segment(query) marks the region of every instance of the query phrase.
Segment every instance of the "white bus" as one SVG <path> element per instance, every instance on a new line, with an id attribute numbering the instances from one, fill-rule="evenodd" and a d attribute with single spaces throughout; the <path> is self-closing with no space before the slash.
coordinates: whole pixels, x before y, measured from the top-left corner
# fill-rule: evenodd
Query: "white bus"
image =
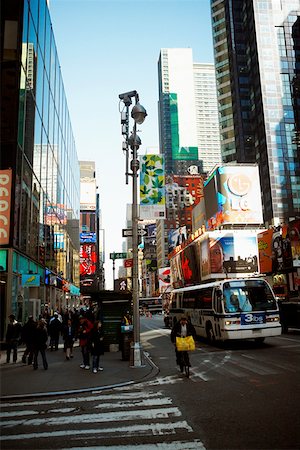
<path id="1" fill-rule="evenodd" d="M 237 339 L 254 339 L 258 342 L 263 342 L 266 337 L 281 335 L 281 328 L 278 303 L 270 286 L 263 278 L 243 278 L 239 279 L 226 279 L 199 285 L 175 289 L 171 292 L 171 305 L 170 314 L 173 326 L 182 314 L 186 315 L 195 328 L 198 336 L 207 338 L 210 342 Z"/>

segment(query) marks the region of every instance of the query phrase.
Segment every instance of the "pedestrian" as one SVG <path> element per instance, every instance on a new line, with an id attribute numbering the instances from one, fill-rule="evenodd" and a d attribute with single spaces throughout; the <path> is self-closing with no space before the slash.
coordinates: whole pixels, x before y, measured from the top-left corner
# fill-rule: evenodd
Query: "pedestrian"
<path id="1" fill-rule="evenodd" d="M 64 342 L 64 350 L 66 354 L 66 360 L 70 360 L 70 358 L 73 358 L 73 347 L 75 339 L 75 329 L 71 319 L 70 318 L 66 321 L 68 322 L 63 327 L 62 333 Z"/>
<path id="2" fill-rule="evenodd" d="M 57 312 L 55 312 L 53 318 L 50 320 L 49 325 L 50 344 L 50 348 L 52 352 L 54 348 L 56 352 L 58 349 L 59 340 L 60 334 L 62 330 L 62 324 L 60 320 Z"/>
<path id="3" fill-rule="evenodd" d="M 93 363 L 92 367 L 93 373 L 97 373 L 97 371 L 103 371 L 103 367 L 100 366 L 100 356 L 104 354 L 104 347 L 103 343 L 104 339 L 104 335 L 101 321 L 98 320 L 94 322 L 92 331 L 91 332 L 91 351 L 93 358 Z"/>
<path id="4" fill-rule="evenodd" d="M 90 369 L 90 336 L 93 326 L 92 322 L 88 320 L 85 316 L 81 315 L 79 321 L 79 327 L 78 331 L 79 345 L 80 345 L 83 359 L 83 361 L 79 368 L 82 368 L 88 370 Z"/>
<path id="5" fill-rule="evenodd" d="M 35 330 L 37 325 L 33 318 L 34 317 L 29 315 L 28 320 L 25 324 L 22 329 L 22 341 L 26 346 L 22 359 L 22 363 L 26 364 L 27 360 L 27 356 L 28 358 L 28 365 L 31 365 L 33 361 L 34 351 L 34 346 Z"/>
<path id="6" fill-rule="evenodd" d="M 34 370 L 38 370 L 38 356 L 39 352 L 41 353 L 43 364 L 44 369 L 46 370 L 48 369 L 48 365 L 46 357 L 46 351 L 47 347 L 48 335 L 45 319 L 40 319 L 37 324 L 37 326 L 35 330 L 34 341 L 34 360 L 33 364 Z"/>
<path id="7" fill-rule="evenodd" d="M 13 353 L 13 362 L 16 363 L 17 359 L 17 348 L 21 338 L 21 334 L 22 326 L 17 320 L 16 322 L 15 315 L 10 313 L 9 318 L 9 322 L 7 328 L 6 337 L 7 353 L 6 362 L 9 363 L 10 361 L 10 357 L 12 351 Z"/>
<path id="8" fill-rule="evenodd" d="M 171 333 L 171 341 L 175 346 L 175 351 L 176 361 L 177 365 L 180 365 L 180 356 L 178 351 L 176 347 L 176 337 L 182 337 L 193 336 L 194 340 L 196 337 L 196 332 L 194 327 L 184 314 L 180 319 L 180 321 L 177 321 L 173 327 Z"/>

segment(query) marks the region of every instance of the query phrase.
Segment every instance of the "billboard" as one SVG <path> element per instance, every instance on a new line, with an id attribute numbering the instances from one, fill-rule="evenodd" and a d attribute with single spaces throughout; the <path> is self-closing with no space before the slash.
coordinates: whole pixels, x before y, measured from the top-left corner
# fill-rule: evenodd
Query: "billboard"
<path id="1" fill-rule="evenodd" d="M 158 270 L 159 288 L 159 292 L 162 293 L 166 291 L 170 286 L 170 267 L 166 267 L 164 268 L 159 268 Z"/>
<path id="2" fill-rule="evenodd" d="M 145 220 L 149 220 L 164 219 L 166 215 L 165 210 L 165 179 L 164 158 L 163 156 L 154 154 L 155 155 L 147 155 L 141 156 L 140 186 L 140 219 Z"/>
<path id="3" fill-rule="evenodd" d="M 84 244 L 80 246 L 80 277 L 84 277 L 92 275 L 96 272 L 96 268 L 97 258 L 96 248 L 95 244 Z"/>
<path id="4" fill-rule="evenodd" d="M 176 288 L 184 286 L 182 270 L 181 263 L 180 254 L 178 253 L 172 257 L 170 261 L 171 277 L 171 283 L 173 288 Z"/>
<path id="5" fill-rule="evenodd" d="M 183 226 L 177 229 L 173 229 L 169 230 L 168 235 L 168 252 L 170 253 L 174 250 L 176 246 L 180 245 L 187 240 L 187 233 L 186 226 Z"/>
<path id="6" fill-rule="evenodd" d="M 263 224 L 260 184 L 258 166 L 254 165 L 237 164 L 235 165 L 229 165 L 218 167 L 211 178 L 205 185 L 204 190 L 206 210 L 207 228 L 212 229 L 222 224 Z M 216 198 L 213 197 L 216 190 Z"/>
<path id="7" fill-rule="evenodd" d="M 84 211 L 86 210 L 91 211 L 95 211 L 96 209 L 96 179 L 89 179 L 85 178 L 85 179 L 81 178 L 80 183 L 80 210 Z"/>
<path id="8" fill-rule="evenodd" d="M 40 286 L 40 275 L 38 274 L 22 274 L 22 286 L 27 287 L 36 287 Z"/>
<path id="9" fill-rule="evenodd" d="M 289 224 L 289 235 L 291 246 L 292 257 L 293 265 L 294 268 L 300 268 L 300 221 L 298 218 L 297 220 L 291 221 Z"/>
<path id="10" fill-rule="evenodd" d="M 224 274 L 247 274 L 258 272 L 258 259 L 257 236 L 256 232 L 238 230 L 230 232 L 217 231 L 209 233 L 209 256 L 210 274 L 217 278 L 220 277 L 224 278 Z"/>
<path id="11" fill-rule="evenodd" d="M 6 170 L 0 170 L 0 245 L 9 245 L 10 223 L 11 196 L 12 178 L 12 169 Z"/>
<path id="12" fill-rule="evenodd" d="M 259 263 L 260 273 L 266 274 L 272 272 L 272 247 L 273 229 L 268 229 L 258 234 L 258 243 Z"/>
<path id="13" fill-rule="evenodd" d="M 80 235 L 80 242 L 83 243 L 96 243 L 96 232 L 81 232 Z"/>

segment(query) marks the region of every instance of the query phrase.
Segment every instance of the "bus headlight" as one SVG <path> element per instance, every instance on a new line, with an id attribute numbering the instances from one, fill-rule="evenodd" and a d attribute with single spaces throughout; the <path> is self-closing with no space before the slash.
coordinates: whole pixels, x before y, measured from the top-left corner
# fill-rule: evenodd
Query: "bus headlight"
<path id="1" fill-rule="evenodd" d="M 279 322 L 280 319 L 279 316 L 274 316 L 272 317 L 268 317 L 266 318 L 266 322 Z"/>

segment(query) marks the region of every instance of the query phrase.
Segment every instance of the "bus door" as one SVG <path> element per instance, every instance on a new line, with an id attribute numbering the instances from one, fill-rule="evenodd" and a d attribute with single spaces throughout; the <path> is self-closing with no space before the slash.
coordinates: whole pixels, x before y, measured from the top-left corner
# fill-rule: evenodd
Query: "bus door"
<path id="1" fill-rule="evenodd" d="M 215 331 L 216 337 L 221 338 L 221 328 L 223 327 L 224 315 L 222 304 L 222 292 L 219 288 L 215 288 L 214 290 L 213 299 L 213 307 L 215 322 Z"/>

